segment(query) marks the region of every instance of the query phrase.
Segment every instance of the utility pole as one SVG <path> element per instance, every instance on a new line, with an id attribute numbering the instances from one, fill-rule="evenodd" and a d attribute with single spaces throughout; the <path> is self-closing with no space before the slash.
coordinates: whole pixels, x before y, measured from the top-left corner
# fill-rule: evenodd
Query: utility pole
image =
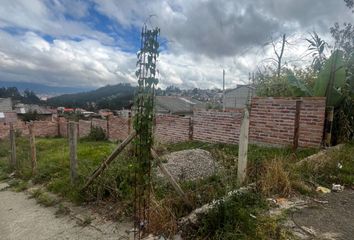
<path id="1" fill-rule="evenodd" d="M 223 101 L 222 99 L 223 103 L 223 111 L 225 111 L 225 71 L 223 68 Z"/>

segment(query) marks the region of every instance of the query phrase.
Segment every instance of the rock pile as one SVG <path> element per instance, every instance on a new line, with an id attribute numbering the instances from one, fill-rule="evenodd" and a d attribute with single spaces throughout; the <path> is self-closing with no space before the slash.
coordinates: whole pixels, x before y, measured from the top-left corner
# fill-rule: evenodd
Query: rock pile
<path id="1" fill-rule="evenodd" d="M 209 152 L 201 149 L 193 149 L 191 150 L 185 150 L 171 153 L 164 156 L 161 158 L 167 161 L 164 165 L 167 169 L 173 176 L 177 180 L 194 180 L 210 176 L 214 174 L 218 170 L 218 165 Z"/>

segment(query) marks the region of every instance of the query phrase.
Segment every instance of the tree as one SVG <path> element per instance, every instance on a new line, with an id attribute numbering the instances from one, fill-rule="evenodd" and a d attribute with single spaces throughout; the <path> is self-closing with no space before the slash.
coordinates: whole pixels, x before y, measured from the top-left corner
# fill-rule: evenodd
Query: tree
<path id="1" fill-rule="evenodd" d="M 285 48 L 286 38 L 286 34 L 283 34 L 282 36 L 281 43 L 281 47 L 280 51 L 276 49 L 276 44 L 273 40 L 271 43 L 273 47 L 274 54 L 276 55 L 276 59 L 272 58 L 271 59 L 275 61 L 277 65 L 277 77 L 280 78 L 281 71 L 282 65 L 282 61 Z"/>
<path id="2" fill-rule="evenodd" d="M 311 34 L 311 38 L 305 40 L 309 42 L 308 50 L 310 51 L 310 52 L 313 58 L 312 65 L 315 71 L 319 71 L 322 68 L 324 61 L 326 58 L 324 54 L 324 51 L 327 44 L 324 40 L 320 38 L 316 32 L 315 31 Z"/>

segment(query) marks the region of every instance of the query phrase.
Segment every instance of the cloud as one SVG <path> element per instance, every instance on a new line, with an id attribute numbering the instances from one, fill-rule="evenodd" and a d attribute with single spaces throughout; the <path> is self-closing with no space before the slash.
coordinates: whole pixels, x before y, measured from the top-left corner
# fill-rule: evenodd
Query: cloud
<path id="1" fill-rule="evenodd" d="M 121 82 L 134 83 L 135 79 L 133 75 L 135 64 L 135 56 L 124 52 L 117 48 L 102 45 L 99 41 L 87 39 L 82 41 L 62 40 L 55 40 L 50 44 L 34 32 L 28 32 L 21 36 L 13 36 L 3 31 L 0 31 L 0 79 L 9 81 L 23 81 L 41 83 L 53 86 L 102 86 L 108 84 L 113 84 Z M 12 48 L 14 41 L 18 47 Z"/>
<path id="2" fill-rule="evenodd" d="M 0 15 L 0 28 L 20 29 L 23 31 L 34 31 L 46 35 L 50 35 L 54 37 L 58 37 L 77 38 L 81 39 L 88 38 L 96 39 L 106 43 L 111 43 L 114 41 L 111 37 L 104 33 L 91 28 L 87 22 L 79 21 L 80 18 L 86 16 L 88 7 L 83 1 L 63 1 L 57 0 L 47 1 L 33 0 L 29 1 L 13 0 L 4 0 L 1 2 Z M 72 17 L 75 16 L 76 20 L 72 20 L 68 17 Z"/>
<path id="3" fill-rule="evenodd" d="M 160 77 L 160 87 L 176 85 L 182 88 L 204 88 L 221 87 L 222 79 L 222 69 L 226 69 L 226 83 L 229 88 L 248 81 L 248 73 L 257 69 L 260 64 L 271 64 L 263 61 L 273 55 L 272 48 L 264 46 L 270 40 L 286 32 L 292 44 L 287 46 L 283 62 L 300 65 L 309 60 L 303 57 L 306 50 L 306 43 L 304 39 L 309 31 L 315 30 L 326 39 L 331 40 L 328 29 L 336 21 L 354 21 L 354 16 L 342 1 L 334 0 L 271 0 L 267 1 L 261 0 L 220 0 L 216 1 L 208 0 L 151 0 L 147 2 L 138 0 L 93 0 L 89 1 L 49 0 L 44 1 L 36 0 L 27 1 L 3 0 L 0 10 L 0 81 L 21 81 L 41 83 L 53 86 L 90 86 L 95 87 L 122 82 L 137 83 L 134 74 L 139 31 L 143 23 L 160 26 L 163 41 L 167 41 L 167 46 L 161 54 L 159 63 Z"/>
<path id="4" fill-rule="evenodd" d="M 321 33 L 328 32 L 329 27 L 336 21 L 342 21 L 354 18 L 349 9 L 346 8 L 344 3 L 337 0 L 315 0 L 310 2 L 306 0 L 271 0 L 267 1 L 259 0 L 250 1 L 246 0 L 220 0 L 216 1 L 206 0 L 198 0 L 194 1 L 184 0 L 172 1 L 168 0 L 162 1 L 152 0 L 145 4 L 138 0 L 120 1 L 109 0 L 103 1 L 96 0 L 96 9 L 102 13 L 114 19 L 125 28 L 139 27 L 146 21 L 158 26 L 162 29 L 162 34 L 172 43 L 171 50 L 180 52 L 187 51 L 213 58 L 238 55 L 243 53 L 245 49 L 261 45 L 267 42 L 274 33 L 290 33 L 298 31 L 311 31 L 315 29 Z M 156 16 L 147 21 L 152 14 Z"/>

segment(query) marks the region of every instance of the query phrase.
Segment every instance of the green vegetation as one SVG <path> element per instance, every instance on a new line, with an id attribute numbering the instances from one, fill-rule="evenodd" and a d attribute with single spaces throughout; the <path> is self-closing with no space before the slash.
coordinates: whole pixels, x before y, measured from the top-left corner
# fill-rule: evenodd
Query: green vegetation
<path id="1" fill-rule="evenodd" d="M 202 217 L 200 225 L 196 231 L 191 230 L 192 234 L 188 235 L 187 239 L 216 239 L 220 240 L 229 239 L 289 239 L 290 234 L 284 230 L 279 228 L 277 223 L 278 219 L 273 218 L 266 216 L 261 216 L 268 207 L 267 204 L 262 196 L 253 192 L 240 194 L 231 196 L 227 201 L 218 203 L 215 208 L 209 211 L 206 215 Z"/>
<path id="2" fill-rule="evenodd" d="M 334 183 L 337 184 L 341 184 L 350 188 L 350 187 L 354 185 L 354 141 L 346 144 L 342 149 L 329 152 L 326 157 L 324 157 L 315 161 L 309 161 L 299 165 L 294 168 L 298 175 L 305 181 L 318 184 L 329 187 Z"/>
<path id="3" fill-rule="evenodd" d="M 317 163 L 296 164 L 299 160 L 316 152 L 318 149 L 301 149 L 294 153 L 290 149 L 262 147 L 251 145 L 249 151 L 249 177 L 248 182 L 257 182 L 257 187 L 254 193 L 244 195 L 238 195 L 219 205 L 205 217 L 197 229 L 191 229 L 187 238 L 192 239 L 275 239 L 285 239 L 290 236 L 278 226 L 279 219 L 270 218 L 263 215 L 268 208 L 264 198 L 270 196 L 288 196 L 292 194 L 314 194 L 314 183 L 329 187 L 334 183 L 344 184 L 350 187 L 353 183 L 354 170 L 353 165 L 354 143 L 349 143 L 342 150 L 331 153 L 325 162 Z M 17 173 L 19 178 L 11 179 L 11 187 L 19 192 L 27 188 L 29 178 L 35 184 L 42 184 L 48 190 L 74 202 L 103 200 L 110 206 L 116 206 L 114 210 L 109 210 L 115 219 L 131 215 L 133 211 L 134 181 L 134 159 L 132 149 L 128 148 L 107 169 L 83 195 L 79 190 L 86 178 L 117 145 L 107 141 L 97 141 L 81 140 L 78 144 L 79 181 L 77 186 L 71 186 L 69 175 L 69 156 L 67 139 L 55 138 L 37 138 L 38 169 L 37 175 L 31 176 L 29 146 L 27 138 L 17 138 L 17 156 L 20 161 L 21 170 Z M 152 231 L 167 236 L 174 234 L 177 228 L 176 222 L 179 218 L 187 215 L 192 209 L 222 197 L 228 192 L 236 188 L 236 161 L 238 153 L 238 147 L 234 145 L 220 144 L 211 144 L 194 141 L 181 143 L 160 145 L 156 148 L 160 154 L 186 149 L 201 148 L 209 151 L 222 167 L 221 171 L 216 175 L 196 181 L 184 181 L 180 183 L 182 187 L 193 206 L 186 205 L 181 198 L 177 197 L 173 189 L 165 180 L 154 176 L 153 180 L 152 203 L 153 207 L 151 219 Z M 7 167 L 9 143 L 3 140 L 0 144 L 0 177 L 5 178 L 8 173 Z M 33 196 L 40 203 L 46 206 L 50 206 L 58 203 L 57 199 L 41 189 L 33 192 Z M 62 212 L 66 212 L 63 206 Z"/>
<path id="4" fill-rule="evenodd" d="M 92 125 L 91 130 L 88 136 L 87 137 L 88 140 L 97 141 L 107 140 L 107 138 L 106 133 L 102 127 L 98 126 L 93 126 Z"/>

